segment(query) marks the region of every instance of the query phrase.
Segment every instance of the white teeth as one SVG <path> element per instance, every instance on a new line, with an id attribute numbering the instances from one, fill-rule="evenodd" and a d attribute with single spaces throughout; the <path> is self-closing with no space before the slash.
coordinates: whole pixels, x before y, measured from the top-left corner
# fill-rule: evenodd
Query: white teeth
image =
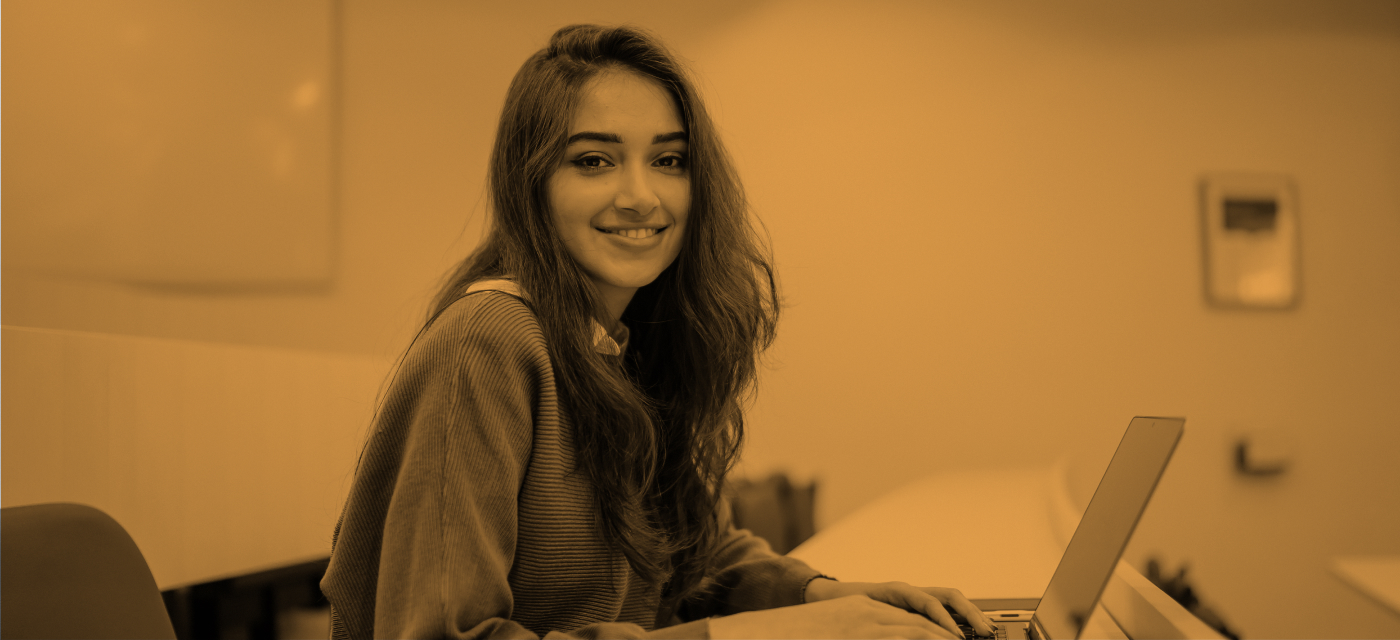
<path id="1" fill-rule="evenodd" d="M 642 239 L 651 237 L 660 231 L 657 229 L 646 228 L 646 229 L 614 230 L 601 230 L 607 233 L 612 233 L 635 239 Z"/>

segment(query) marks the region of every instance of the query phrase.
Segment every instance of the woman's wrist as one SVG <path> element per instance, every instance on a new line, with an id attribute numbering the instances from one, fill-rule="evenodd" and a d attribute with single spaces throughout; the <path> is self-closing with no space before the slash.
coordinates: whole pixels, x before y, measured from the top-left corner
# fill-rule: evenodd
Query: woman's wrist
<path id="1" fill-rule="evenodd" d="M 837 585 L 837 580 L 831 577 L 819 574 L 807 581 L 802 590 L 801 599 L 802 604 L 828 599 L 828 592 Z"/>

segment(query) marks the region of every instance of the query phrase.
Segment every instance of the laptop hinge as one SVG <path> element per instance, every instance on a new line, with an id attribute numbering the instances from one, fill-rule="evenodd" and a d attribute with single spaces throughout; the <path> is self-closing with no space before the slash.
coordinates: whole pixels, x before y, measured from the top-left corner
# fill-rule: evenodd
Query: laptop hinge
<path id="1" fill-rule="evenodd" d="M 1036 615 L 1032 615 L 1028 628 L 1029 635 L 1032 640 L 1048 640 L 1047 636 L 1043 628 L 1040 624 Z"/>

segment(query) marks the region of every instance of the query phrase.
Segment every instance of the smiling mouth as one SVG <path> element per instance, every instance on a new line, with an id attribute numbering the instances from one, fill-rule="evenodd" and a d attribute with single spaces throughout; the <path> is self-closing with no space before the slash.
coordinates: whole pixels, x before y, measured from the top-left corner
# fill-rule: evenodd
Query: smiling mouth
<path id="1" fill-rule="evenodd" d="M 663 231 L 669 227 L 664 227 L 655 229 L 651 228 L 639 229 L 618 229 L 612 230 L 600 228 L 595 228 L 604 233 L 614 234 L 633 239 L 644 239 L 655 235 Z"/>

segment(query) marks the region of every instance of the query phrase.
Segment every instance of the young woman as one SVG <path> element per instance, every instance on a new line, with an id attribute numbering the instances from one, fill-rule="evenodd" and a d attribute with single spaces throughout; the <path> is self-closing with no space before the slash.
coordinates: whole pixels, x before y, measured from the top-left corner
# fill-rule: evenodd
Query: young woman
<path id="1" fill-rule="evenodd" d="M 986 618 L 956 590 L 834 581 L 797 560 L 775 555 L 763 541 L 730 525 L 720 490 L 743 440 L 741 401 L 754 380 L 757 356 L 773 339 L 778 312 L 772 268 L 749 222 L 741 187 L 691 82 L 661 44 L 639 30 L 582 25 L 563 28 L 521 68 L 509 88 L 490 164 L 492 226 L 489 238 L 452 273 L 433 304 L 430 318 L 405 355 L 375 421 L 336 533 L 331 562 L 321 587 L 333 606 L 333 636 L 354 638 L 546 636 L 617 637 L 952 637 L 958 633 L 943 605 L 953 607 L 986 633 Z"/>

